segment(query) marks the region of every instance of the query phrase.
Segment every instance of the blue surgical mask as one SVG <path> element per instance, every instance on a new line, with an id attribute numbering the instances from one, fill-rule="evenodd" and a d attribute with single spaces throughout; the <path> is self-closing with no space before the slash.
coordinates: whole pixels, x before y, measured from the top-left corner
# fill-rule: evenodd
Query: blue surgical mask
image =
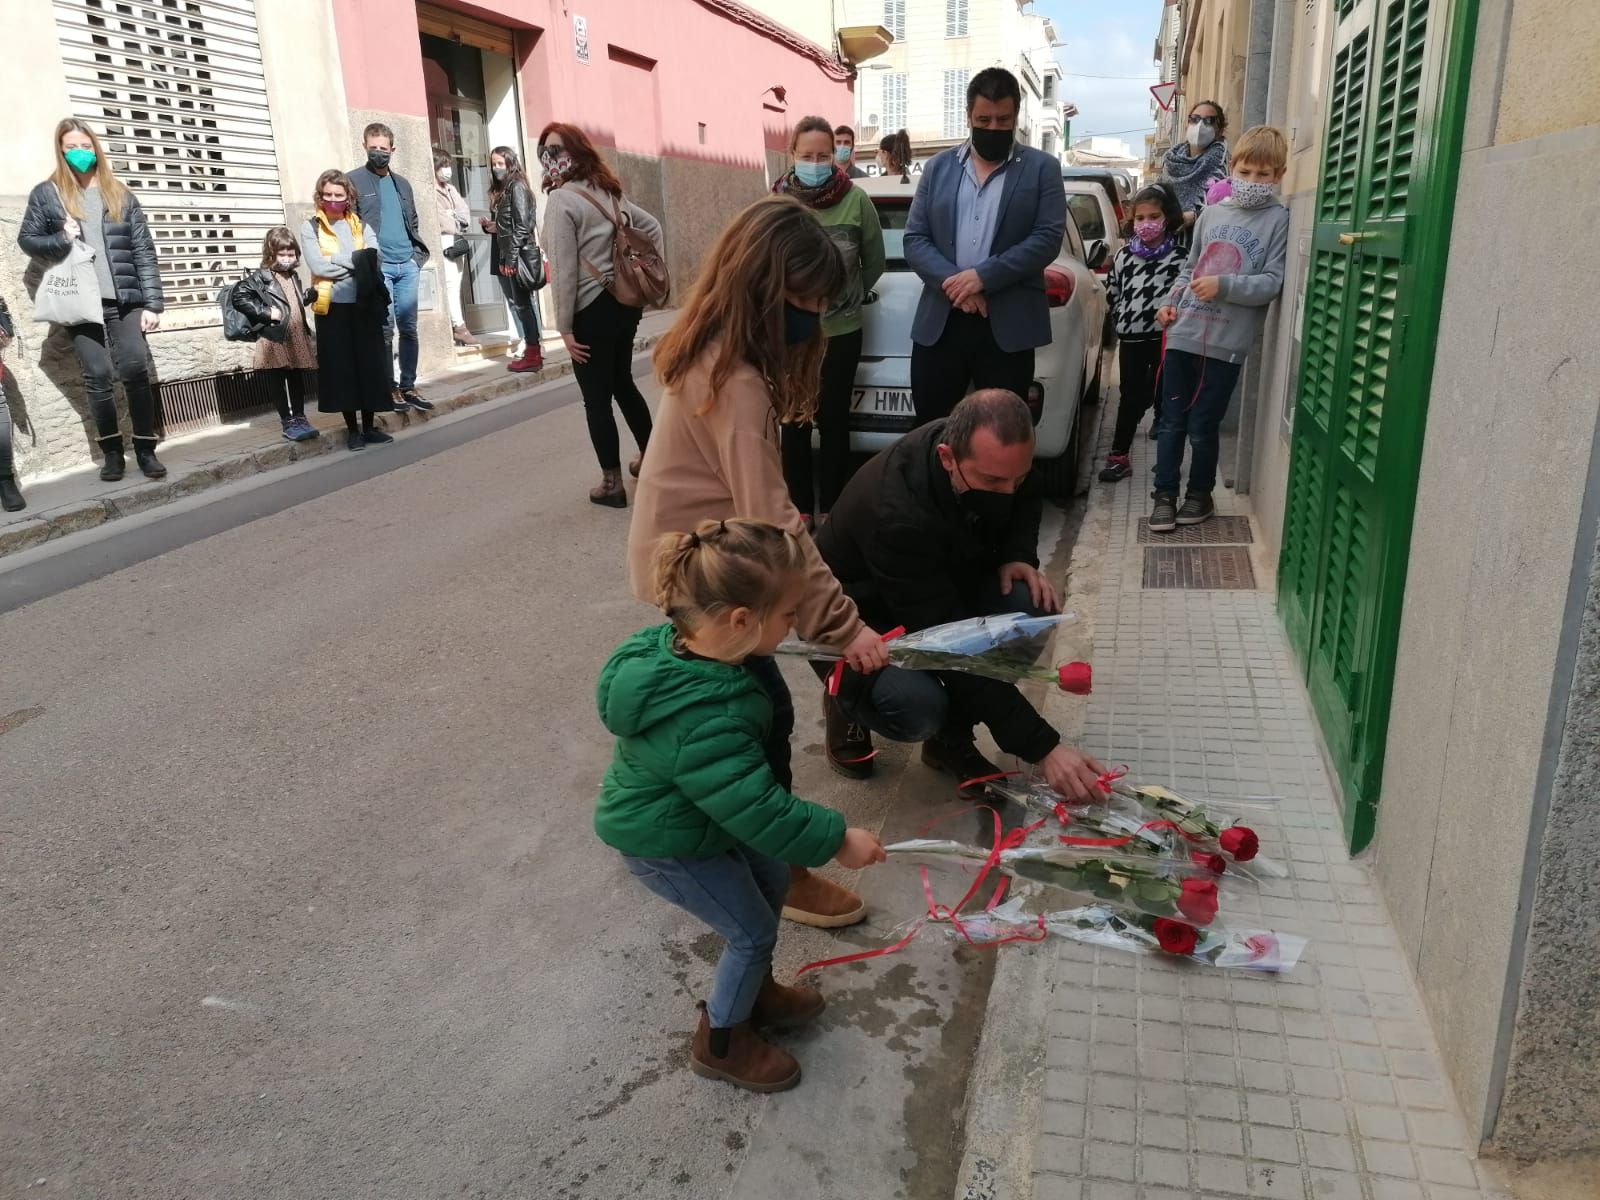
<path id="1" fill-rule="evenodd" d="M 795 162 L 794 169 L 797 180 L 806 187 L 818 187 L 827 181 L 832 175 L 835 169 L 832 163 Z"/>
<path id="2" fill-rule="evenodd" d="M 794 345 L 806 342 L 814 336 L 820 320 L 820 314 L 814 311 L 803 309 L 786 301 L 784 314 L 785 336 L 786 343 Z"/>
<path id="3" fill-rule="evenodd" d="M 839 146 L 835 148 L 834 156 L 837 163 L 842 166 L 848 164 L 852 156 L 853 146 Z"/>

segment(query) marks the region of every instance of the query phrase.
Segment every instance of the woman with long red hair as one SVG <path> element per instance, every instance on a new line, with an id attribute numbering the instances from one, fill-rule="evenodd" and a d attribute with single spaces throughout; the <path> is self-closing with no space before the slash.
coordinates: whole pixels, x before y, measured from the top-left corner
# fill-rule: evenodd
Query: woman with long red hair
<path id="1" fill-rule="evenodd" d="M 583 399 L 590 436 L 602 471 L 602 482 L 588 494 L 592 503 L 620 508 L 628 505 L 621 472 L 620 444 L 612 403 L 618 405 L 640 451 L 628 468 L 637 477 L 652 427 L 649 410 L 632 374 L 633 341 L 643 313 L 640 308 L 621 304 L 612 294 L 612 243 L 619 220 L 647 235 L 664 257 L 661 226 L 654 216 L 625 198 L 621 183 L 583 131 L 565 123 L 551 123 L 540 134 L 537 153 L 544 172 L 543 189 L 549 193 L 541 242 L 550 261 L 557 326 L 570 354 Z"/>

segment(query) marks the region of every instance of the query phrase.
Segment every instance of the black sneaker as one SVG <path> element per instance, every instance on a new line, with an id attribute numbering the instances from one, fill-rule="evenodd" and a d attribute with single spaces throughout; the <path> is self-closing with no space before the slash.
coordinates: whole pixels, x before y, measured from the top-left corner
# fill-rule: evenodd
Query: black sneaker
<path id="1" fill-rule="evenodd" d="M 1172 532 L 1178 523 L 1177 514 L 1177 498 L 1175 494 L 1165 493 L 1153 493 L 1154 504 L 1148 522 L 1148 528 L 1153 532 Z"/>
<path id="2" fill-rule="evenodd" d="M 1101 482 L 1117 482 L 1131 474 L 1131 462 L 1128 454 L 1111 454 L 1107 456 L 1106 464 L 1099 473 L 1098 477 Z"/>
<path id="3" fill-rule="evenodd" d="M 395 439 L 381 429 L 375 427 L 363 432 L 363 438 L 366 445 L 385 444 L 392 443 Z"/>
<path id="4" fill-rule="evenodd" d="M 922 743 L 921 757 L 924 764 L 955 777 L 958 784 L 958 794 L 965 799 L 980 799 L 985 793 L 984 784 L 972 782 L 1000 774 L 1000 769 L 981 755 L 970 737 L 958 740 L 940 737 Z"/>
<path id="5" fill-rule="evenodd" d="M 347 430 L 347 448 L 351 451 L 359 451 L 364 450 L 366 443 L 361 431 L 355 429 Z"/>
<path id="6" fill-rule="evenodd" d="M 859 780 L 869 778 L 873 774 L 875 753 L 870 732 L 864 727 L 849 720 L 835 698 L 824 693 L 823 703 L 826 731 L 825 748 L 828 765 L 836 772 L 848 778 Z"/>
<path id="7" fill-rule="evenodd" d="M 1176 514 L 1176 525 L 1192 525 L 1202 523 L 1215 515 L 1215 507 L 1210 493 L 1198 494 L 1190 492 L 1186 497 L 1183 504 Z"/>
<path id="8" fill-rule="evenodd" d="M 400 396 L 411 408 L 425 412 L 434 410 L 435 403 L 425 399 L 418 394 L 414 388 L 401 389 Z"/>

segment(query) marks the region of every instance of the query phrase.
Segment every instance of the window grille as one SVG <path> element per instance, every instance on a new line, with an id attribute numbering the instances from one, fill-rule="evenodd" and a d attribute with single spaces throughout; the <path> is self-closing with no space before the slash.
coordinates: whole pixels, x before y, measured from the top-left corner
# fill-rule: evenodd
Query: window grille
<path id="1" fill-rule="evenodd" d="M 885 133 L 894 133 L 906 126 L 906 75 L 902 73 L 888 73 L 883 78 L 882 118 L 882 128 Z"/>
<path id="2" fill-rule="evenodd" d="M 895 41 L 900 42 L 905 40 L 905 0 L 884 0 L 884 25 Z"/>
<path id="3" fill-rule="evenodd" d="M 265 231 L 283 223 L 284 215 L 253 0 L 53 0 L 72 110 L 96 127 L 117 175 L 140 196 L 158 252 L 167 308 L 214 304 L 216 290 L 258 264 Z"/>
<path id="4" fill-rule="evenodd" d="M 944 74 L 944 137 L 949 138 L 965 138 L 968 129 L 966 113 L 966 90 L 969 80 L 969 73 L 963 69 L 945 69 Z"/>
<path id="5" fill-rule="evenodd" d="M 946 0 L 946 37 L 964 37 L 968 35 L 968 0 Z"/>

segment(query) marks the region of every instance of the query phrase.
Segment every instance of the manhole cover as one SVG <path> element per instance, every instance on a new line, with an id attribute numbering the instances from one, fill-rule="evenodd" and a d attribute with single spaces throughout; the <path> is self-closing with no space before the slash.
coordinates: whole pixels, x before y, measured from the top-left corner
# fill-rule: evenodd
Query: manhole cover
<path id="1" fill-rule="evenodd" d="M 1241 546 L 1180 546 L 1166 547 L 1148 546 L 1144 552 L 1142 587 L 1149 589 L 1185 589 L 1208 590 L 1232 589 L 1253 590 L 1256 586 L 1248 550 Z"/>
<path id="2" fill-rule="evenodd" d="M 1140 544 L 1175 545 L 1251 544 L 1253 540 L 1249 519 L 1241 516 L 1218 516 L 1200 524 L 1180 527 L 1168 533 L 1153 533 L 1145 522 L 1139 522 L 1137 540 Z"/>

